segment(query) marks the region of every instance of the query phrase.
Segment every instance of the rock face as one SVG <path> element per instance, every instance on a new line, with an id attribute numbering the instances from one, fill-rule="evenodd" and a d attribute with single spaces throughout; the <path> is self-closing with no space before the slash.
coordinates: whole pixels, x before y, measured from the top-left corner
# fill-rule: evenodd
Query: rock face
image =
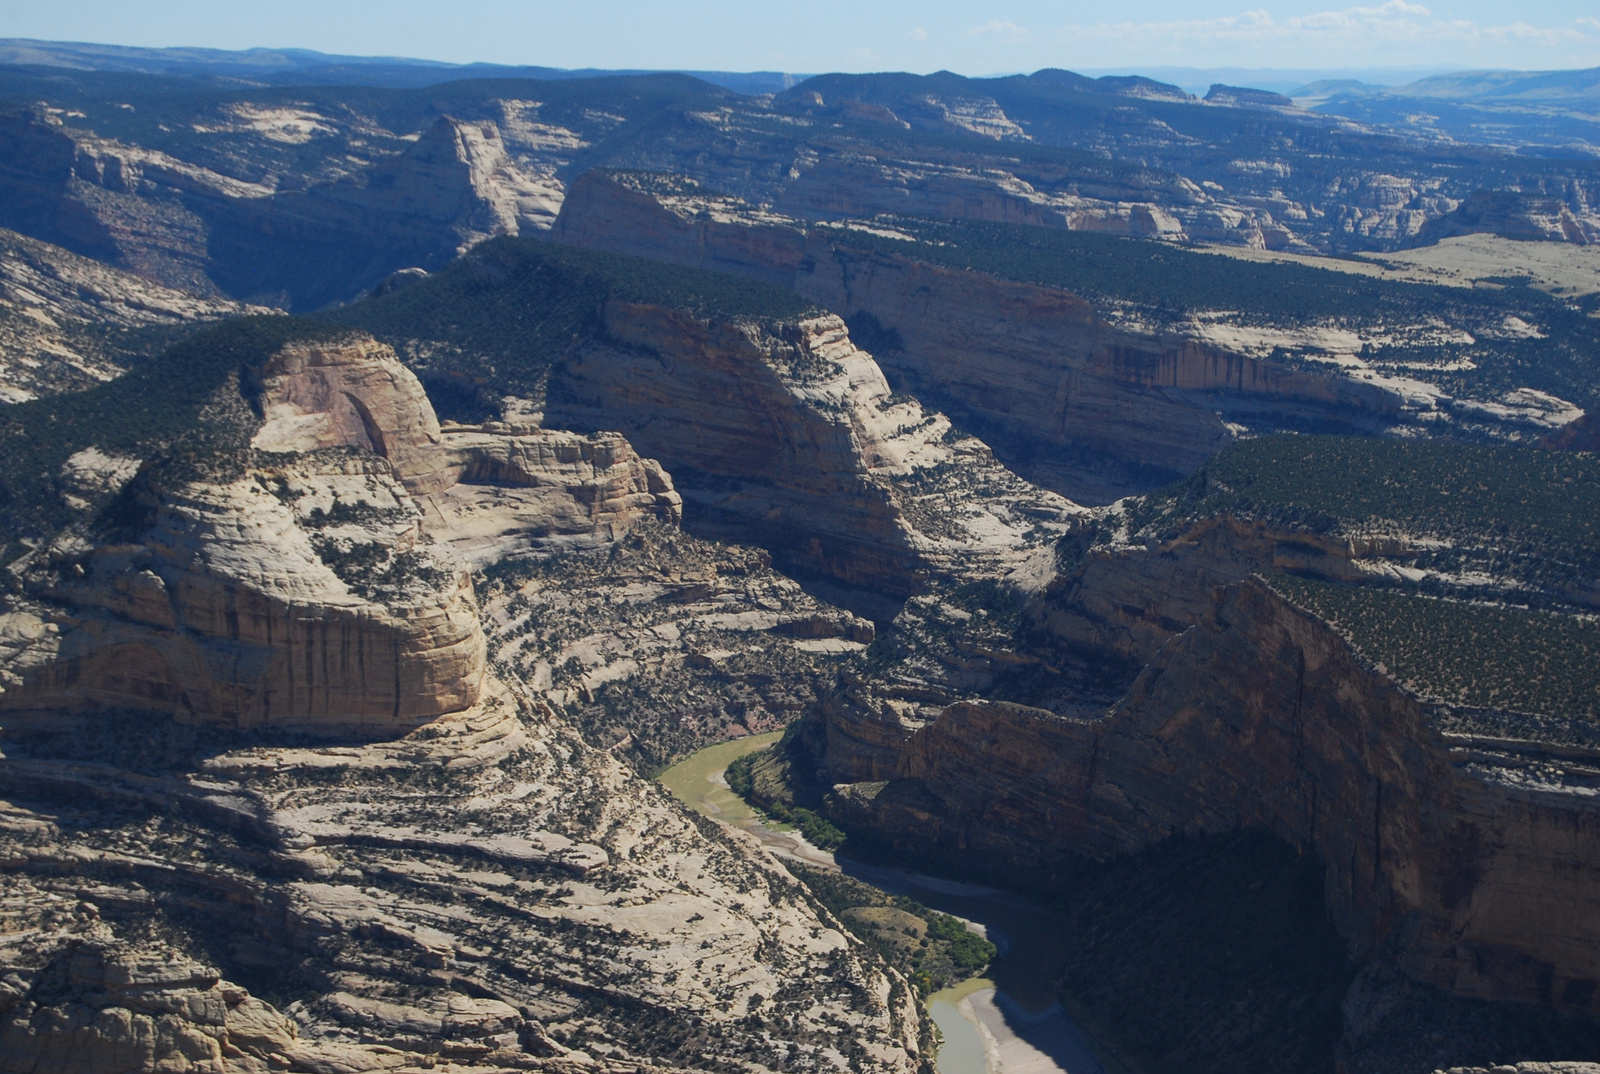
<path id="1" fill-rule="evenodd" d="M 1078 509 L 1060 497 L 1031 488 L 1000 467 L 981 442 L 951 435 L 948 421 L 893 393 L 871 356 L 856 348 L 839 318 L 825 315 L 796 323 L 751 325 L 709 322 L 663 307 L 612 301 L 605 308 L 606 342 L 587 343 L 557 368 L 551 379 L 546 416 L 549 423 L 583 430 L 619 426 L 632 442 L 679 474 L 687 524 L 703 534 L 759 543 L 806 570 L 828 574 L 848 583 L 904 597 L 932 570 L 996 569 L 1032 546 L 1035 527 L 1061 527 Z M 992 495 L 981 501 L 956 495 L 959 485 L 987 481 Z"/>
<path id="2" fill-rule="evenodd" d="M 249 470 L 233 483 L 131 488 L 151 520 L 134 542 L 82 548 L 59 544 L 39 565 L 36 591 L 49 602 L 13 614 L 38 619 L 48 632 L 20 663 L 30 669 L 4 694 L 3 705 L 12 712 L 114 706 L 171 712 L 183 720 L 239 727 L 292 726 L 382 734 L 397 732 L 476 703 L 484 667 L 484 643 L 470 581 L 461 568 L 418 544 L 421 518 L 383 460 L 338 455 Z"/>
<path id="3" fill-rule="evenodd" d="M 1102 718 L 1085 720 L 1000 702 L 957 702 L 903 740 L 892 779 L 839 788 L 847 812 L 912 845 L 921 842 L 990 855 L 1025 870 L 1081 853 L 1098 857 L 1128 852 L 1180 833 L 1207 834 L 1262 827 L 1319 858 L 1326 870 L 1327 906 L 1356 959 L 1364 961 L 1389 945 L 1407 972 L 1454 993 L 1592 1012 L 1600 942 L 1594 880 L 1600 860 L 1593 837 L 1600 816 L 1583 780 L 1527 779 L 1524 760 L 1499 757 L 1434 730 L 1432 712 L 1362 660 L 1337 634 L 1257 581 L 1224 589 L 1208 615 L 1161 648 L 1121 701 Z"/>
<path id="4" fill-rule="evenodd" d="M 1569 423 L 1540 441 L 1541 446 L 1564 450 L 1600 452 L 1600 415 L 1587 414 Z"/>
<path id="5" fill-rule="evenodd" d="M 449 483 L 438 420 L 419 380 L 398 361 L 389 347 L 369 340 L 328 344 L 290 343 L 266 362 L 259 375 L 258 404 L 264 420 L 251 445 L 261 451 L 302 453 L 330 447 L 350 447 L 384 457 L 408 491 L 422 494 L 441 490 Z"/>
<path id="6" fill-rule="evenodd" d="M 130 951 L 111 941 L 104 927 L 80 946 L 64 948 L 39 974 L 38 990 L 54 992 L 61 1000 L 42 1009 L 29 990 L 13 992 L 0 1002 L 5 1020 L 0 1032 L 1 1069 L 9 1071 L 62 1071 L 97 1068 L 220 1072 L 260 1065 L 288 1069 L 299 1048 L 293 1023 L 243 989 L 221 980 L 218 972 L 172 951 Z M 14 986 L 26 983 L 14 975 L 8 982 Z"/>
<path id="7" fill-rule="evenodd" d="M 733 200 L 696 198 L 692 191 L 654 197 L 639 179 L 593 171 L 578 178 L 552 234 L 559 240 L 781 282 L 870 330 L 878 359 L 896 382 L 967 421 L 1008 455 L 1027 459 L 1026 476 L 1077 499 L 1095 502 L 1192 471 L 1234 434 L 1216 414 L 1288 423 L 1330 420 L 1374 429 L 1399 419 L 1403 397 L 1372 384 L 1302 372 L 1195 342 L 1133 333 L 1106 324 L 1086 301 L 1068 292 L 958 271 L 851 245 L 848 229 L 810 228 L 743 207 Z"/>
<path id="8" fill-rule="evenodd" d="M 124 490 L 132 537 L 109 540 L 70 532 L 33 560 L 26 597 L 6 617 L 17 644 L 1 706 L 15 713 L 118 706 L 169 713 L 187 722 L 391 735 L 478 704 L 485 667 L 485 643 L 470 578 L 449 544 L 488 558 L 554 541 L 590 541 L 620 534 L 646 512 L 675 518 L 679 502 L 666 473 L 615 436 L 594 440 L 533 430 L 443 432 L 420 384 L 387 347 L 366 339 L 286 345 L 260 366 L 252 394 L 264 418 L 254 436 L 252 461 L 232 478 L 170 483 L 150 467 Z M 118 460 L 100 455 L 79 465 L 86 474 L 116 471 Z"/>
<path id="9" fill-rule="evenodd" d="M 147 280 L 57 247 L 13 232 L 0 231 L 0 401 L 13 402 L 89 387 L 120 374 L 128 359 L 108 337 L 107 329 L 183 326 L 248 312 L 247 308 L 228 300 L 200 298 Z"/>
<path id="10" fill-rule="evenodd" d="M 206 207 L 213 224 L 210 270 L 223 288 L 234 294 L 284 296 L 294 308 L 313 308 L 351 297 L 397 270 L 412 267 L 437 269 L 474 244 L 492 236 L 510 234 L 548 219 L 550 188 L 524 173 L 508 158 L 497 126 L 491 121 L 467 122 L 442 115 L 408 150 L 357 176 L 262 198 L 219 201 Z"/>
<path id="11" fill-rule="evenodd" d="M 1451 212 L 1425 224 L 1414 239 L 1414 246 L 1430 245 L 1444 238 L 1472 234 L 1492 234 L 1511 239 L 1566 242 L 1587 245 L 1600 240 L 1600 230 L 1590 214 L 1576 215 L 1563 197 L 1512 190 L 1477 190 Z"/>
<path id="12" fill-rule="evenodd" d="M 682 498 L 657 460 L 639 457 L 627 440 L 617 433 L 581 434 L 494 422 L 478 427 L 450 425 L 441 438 L 451 485 L 424 502 L 424 525 L 427 531 L 465 562 L 478 566 L 532 552 L 568 548 L 597 548 L 622 537 L 641 517 L 654 516 L 675 525 L 682 520 Z"/>
<path id="13" fill-rule="evenodd" d="M 316 306 L 351 297 L 399 268 L 435 268 L 486 237 L 548 227 L 561 198 L 560 184 L 537 170 L 530 172 L 510 158 L 496 122 L 439 116 L 402 152 L 349 176 L 349 168 L 316 168 L 279 189 L 277 174 L 245 179 L 156 150 L 72 130 L 35 116 L 0 116 L 0 146 L 7 150 L 0 183 L 8 204 L 0 223 L 190 293 L 256 296 L 272 305 Z"/>
<path id="14" fill-rule="evenodd" d="M 791 287 L 806 253 L 804 229 L 791 217 L 757 210 L 736 197 L 707 195 L 696 183 L 679 177 L 595 169 L 583 172 L 572 183 L 551 230 L 551 239 L 564 243 L 668 261 L 697 268 L 751 276 L 782 287 Z"/>

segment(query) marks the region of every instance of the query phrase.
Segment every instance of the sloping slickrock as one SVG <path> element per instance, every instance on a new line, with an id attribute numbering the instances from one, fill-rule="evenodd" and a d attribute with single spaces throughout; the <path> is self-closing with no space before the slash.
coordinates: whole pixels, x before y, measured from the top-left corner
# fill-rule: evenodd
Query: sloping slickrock
<path id="1" fill-rule="evenodd" d="M 545 709 L 494 685 L 479 716 L 445 719 L 402 740 L 370 747 L 189 749 L 158 725 L 130 752 L 113 720 L 6 738 L 0 811 L 0 909 L 9 938 L 0 967 L 0 1071 L 89 1070 L 109 1061 L 180 1072 L 375 1070 L 452 1063 L 467 1069 L 635 1070 L 641 1063 L 708 1071 L 780 1069 L 798 1060 L 818 1069 L 912 1074 L 925 1070 L 923 1018 L 913 988 L 840 927 L 753 840 L 693 818 L 664 791 L 581 741 Z M 260 983 L 302 999 L 270 1005 L 254 997 Z M 126 770 L 154 764 L 154 778 Z"/>
<path id="2" fill-rule="evenodd" d="M 1000 466 L 982 442 L 954 433 L 947 419 L 925 411 L 915 400 L 893 394 L 873 358 L 855 346 L 839 318 L 825 315 L 792 323 L 744 324 L 702 320 L 676 309 L 612 300 L 605 308 L 606 339 L 581 346 L 552 376 L 545 419 L 551 424 L 579 429 L 621 428 L 632 443 L 673 470 L 686 500 L 685 521 L 696 533 L 762 544 L 800 568 L 903 597 L 931 571 L 994 571 L 1025 553 L 1046 533 L 1057 532 L 1080 509 L 1058 496 L 1031 487 Z"/>
<path id="3" fill-rule="evenodd" d="M 247 311 L 248 307 L 223 299 L 203 298 L 160 285 L 58 247 L 0 229 L 0 401 L 13 402 L 92 386 L 122 373 L 126 357 L 108 338 L 108 329 L 193 325 Z"/>

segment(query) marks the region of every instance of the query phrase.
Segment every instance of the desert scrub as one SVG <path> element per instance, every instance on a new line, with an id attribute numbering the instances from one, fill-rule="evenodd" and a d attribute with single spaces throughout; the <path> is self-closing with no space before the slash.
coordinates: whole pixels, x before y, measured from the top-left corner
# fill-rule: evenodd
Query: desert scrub
<path id="1" fill-rule="evenodd" d="M 1422 695 L 1464 705 L 1594 721 L 1600 718 L 1600 621 L 1592 616 L 1569 615 L 1408 594 L 1394 590 L 1351 586 L 1273 574 L 1267 583 L 1302 607 L 1325 619 L 1383 671 Z"/>
<path id="2" fill-rule="evenodd" d="M 1149 547 L 1176 537 L 1198 520 L 1226 515 L 1290 531 L 1356 537 L 1376 533 L 1433 540 L 1439 547 L 1411 555 L 1418 567 L 1456 572 L 1477 570 L 1509 584 L 1558 596 L 1600 576 L 1600 457 L 1591 454 L 1448 442 L 1313 436 L 1266 436 L 1230 444 L 1189 479 L 1126 502 L 1124 509 L 1067 535 L 1057 548 L 1062 569 L 1073 569 L 1092 548 L 1113 542 L 1124 529 L 1126 540 Z"/>

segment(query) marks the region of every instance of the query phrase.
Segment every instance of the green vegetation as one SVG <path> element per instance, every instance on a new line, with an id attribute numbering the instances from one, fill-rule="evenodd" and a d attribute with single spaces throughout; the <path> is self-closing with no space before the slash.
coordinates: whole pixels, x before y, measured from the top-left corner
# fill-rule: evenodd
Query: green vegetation
<path id="1" fill-rule="evenodd" d="M 1159 539 L 1176 534 L 1193 520 L 1226 512 L 1320 533 L 1347 532 L 1379 527 L 1451 542 L 1422 565 L 1450 569 L 1472 567 L 1543 582 L 1600 576 L 1600 458 L 1587 454 L 1447 442 L 1335 437 L 1272 436 L 1234 442 L 1190 479 L 1130 503 L 1129 526 L 1135 537 Z"/>
<path id="2" fill-rule="evenodd" d="M 107 452 L 159 459 L 168 472 L 219 475 L 240 470 L 256 419 L 244 402 L 261 361 L 292 340 L 341 338 L 361 329 L 391 343 L 414 360 L 417 339 L 436 344 L 456 373 L 494 382 L 498 390 L 536 394 L 551 364 L 577 341 L 602 334 L 601 312 L 607 297 L 665 305 L 701 316 L 737 321 L 799 317 L 814 307 L 792 293 L 753 280 L 527 240 L 503 239 L 484 244 L 442 272 L 405 289 L 311 317 L 245 317 L 193 335 L 113 381 L 88 390 L 0 407 L 0 506 L 6 510 L 2 544 L 52 533 L 75 516 L 61 498 L 56 480 L 65 459 L 91 444 Z"/>
<path id="3" fill-rule="evenodd" d="M 1155 321 L 1180 319 L 1195 311 L 1226 311 L 1247 323 L 1290 327 L 1333 324 L 1382 332 L 1397 325 L 1437 322 L 1470 329 L 1476 342 L 1383 347 L 1366 355 L 1371 362 L 1448 365 L 1468 356 L 1477 368 L 1427 374 L 1430 380 L 1462 395 L 1482 396 L 1529 386 L 1581 403 L 1596 401 L 1600 388 L 1600 323 L 1564 302 L 1524 286 L 1470 290 L 1348 274 L 1298 264 L 1252 262 L 1199 252 L 1172 244 L 1046 227 L 973 221 L 940 221 L 895 217 L 883 221 L 915 237 L 914 244 L 857 231 L 839 233 L 838 242 L 1002 278 L 1066 289 L 1097 302 L 1133 304 Z M 1513 314 L 1539 326 L 1548 338 L 1504 339 L 1497 326 Z M 1279 352 L 1280 360 L 1295 360 L 1295 353 Z"/>
<path id="4" fill-rule="evenodd" d="M 752 805 L 779 822 L 793 824 L 812 845 L 824 850 L 835 850 L 846 841 L 847 833 L 811 809 L 796 805 L 782 797 L 767 797 L 756 793 L 754 767 L 765 752 L 739 757 L 729 764 L 725 777 L 730 788 Z"/>
<path id="5" fill-rule="evenodd" d="M 240 395 L 240 385 L 248 385 L 262 361 L 291 340 L 337 338 L 348 330 L 284 317 L 245 317 L 197 334 L 112 381 L 88 390 L 0 407 L 0 505 L 4 510 L 4 541 L 40 537 L 65 525 L 75 513 L 63 503 L 56 482 L 62 464 L 74 453 L 93 444 L 106 452 L 145 458 L 159 457 L 162 471 L 172 477 L 223 475 L 240 469 L 257 420 Z"/>
<path id="6" fill-rule="evenodd" d="M 651 260 L 524 239 L 503 238 L 487 242 L 437 274 L 400 290 L 315 316 L 324 322 L 362 329 L 395 346 L 402 354 L 415 355 L 415 340 L 431 343 L 420 365 L 448 365 L 451 370 L 481 380 L 492 379 L 500 390 L 537 397 L 550 366 L 580 341 L 603 335 L 602 310 L 607 298 L 672 307 L 703 317 L 737 321 L 793 319 L 814 311 L 814 305 L 790 292 L 755 280 L 672 265 Z"/>
<path id="7" fill-rule="evenodd" d="M 824 906 L 851 927 L 859 937 L 918 985 L 925 996 L 980 973 L 996 956 L 994 944 L 967 929 L 961 919 L 934 911 L 913 899 L 888 893 L 851 877 L 796 863 L 789 866 Z"/>
<path id="8" fill-rule="evenodd" d="M 1391 590 L 1351 586 L 1273 574 L 1268 583 L 1301 606 L 1326 619 L 1371 660 L 1402 683 L 1424 695 L 1460 704 L 1591 720 L 1600 719 L 1600 619 L 1414 595 Z"/>

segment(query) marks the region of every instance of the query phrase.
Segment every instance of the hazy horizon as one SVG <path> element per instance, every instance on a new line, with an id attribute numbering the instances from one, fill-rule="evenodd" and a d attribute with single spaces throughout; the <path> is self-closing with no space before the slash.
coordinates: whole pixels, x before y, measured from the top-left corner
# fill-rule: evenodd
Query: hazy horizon
<path id="1" fill-rule="evenodd" d="M 287 0 L 268 9 L 182 0 L 135 6 L 103 0 L 8 0 L 0 6 L 0 37 L 141 47 L 308 49 L 337 55 L 427 58 L 436 62 L 615 69 L 825 72 L 949 70 L 972 76 L 1054 67 L 1082 70 L 1137 69 L 1349 70 L 1399 68 L 1555 70 L 1600 66 L 1600 21 L 1586 2 L 1554 0 L 1523 6 L 1515 20 L 1487 0 L 1453 0 L 1427 5 L 1401 0 L 1345 7 L 1303 2 L 1253 10 L 1215 0 L 1159 0 L 1139 6 L 1137 18 L 1108 22 L 1100 5 L 1019 0 L 1008 3 L 892 2 L 870 6 L 823 0 L 802 9 L 766 9 L 754 18 L 746 5 L 714 0 L 692 6 L 601 0 L 580 7 L 541 1 L 463 0 L 446 7 L 435 0 L 351 0 L 339 5 Z"/>

